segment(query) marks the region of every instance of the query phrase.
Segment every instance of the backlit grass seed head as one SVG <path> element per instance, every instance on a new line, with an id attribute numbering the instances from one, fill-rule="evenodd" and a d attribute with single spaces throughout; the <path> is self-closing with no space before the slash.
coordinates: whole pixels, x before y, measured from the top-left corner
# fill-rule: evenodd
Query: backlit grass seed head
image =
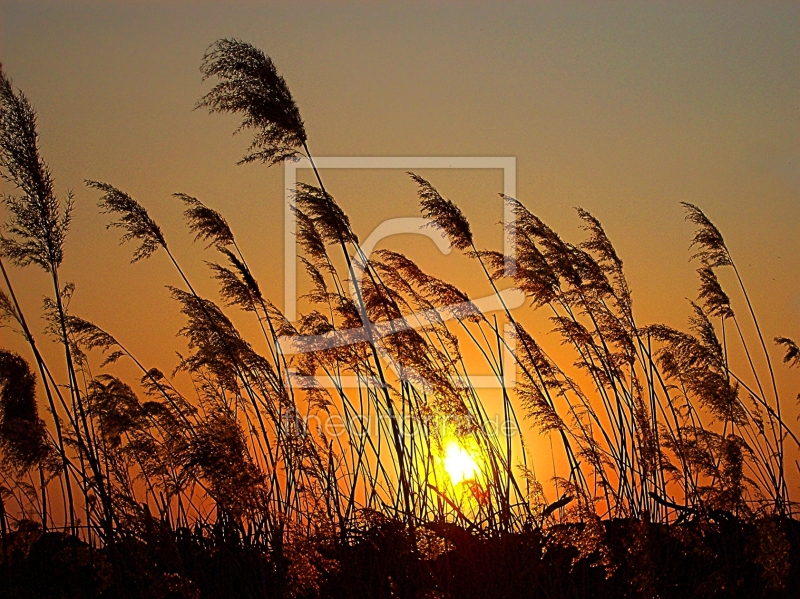
<path id="1" fill-rule="evenodd" d="M 521 240 L 527 238 L 530 245 L 537 245 L 541 248 L 540 252 L 553 275 L 563 280 L 574 289 L 580 287 L 582 280 L 573 263 L 574 255 L 573 249 L 559 237 L 560 236 L 517 200 L 508 196 L 503 196 L 504 201 L 515 217 L 514 231 L 517 239 L 518 248 Z"/>
<path id="2" fill-rule="evenodd" d="M 227 222 L 221 214 L 205 205 L 194 197 L 181 193 L 176 193 L 172 195 L 182 201 L 186 207 L 184 211 L 184 216 L 189 224 L 190 230 L 195 234 L 195 241 L 208 242 L 209 246 L 214 245 L 225 247 L 234 244 L 234 237 Z"/>
<path id="3" fill-rule="evenodd" d="M 447 308 L 456 318 L 477 321 L 481 318 L 480 312 L 465 293 L 453 285 L 422 271 L 417 264 L 401 253 L 385 250 L 379 250 L 375 253 L 381 261 L 373 261 L 375 266 L 380 272 L 384 280 L 389 282 L 410 295 L 424 310 L 433 309 L 437 306 Z"/>
<path id="4" fill-rule="evenodd" d="M 329 303 L 332 299 L 331 295 L 328 289 L 327 283 L 321 271 L 310 261 L 304 257 L 300 257 L 300 260 L 303 264 L 305 269 L 312 281 L 313 290 L 303 296 L 308 299 L 311 303 Z"/>
<path id="5" fill-rule="evenodd" d="M 149 215 L 146 209 L 126 193 L 106 183 L 96 181 L 86 180 L 87 186 L 102 191 L 103 195 L 98 205 L 104 213 L 117 215 L 120 219 L 107 225 L 107 228 L 117 228 L 125 230 L 120 243 L 137 240 L 141 243 L 135 252 L 131 262 L 135 262 L 149 257 L 160 247 L 166 248 L 167 244 L 160 228 Z"/>
<path id="6" fill-rule="evenodd" d="M 227 257 L 231 266 L 237 274 L 241 281 L 247 288 L 254 298 L 261 298 L 261 292 L 257 282 L 249 269 L 239 257 L 227 248 L 219 246 L 217 248 L 221 253 Z"/>
<path id="7" fill-rule="evenodd" d="M 10 79 L 0 70 L 0 176 L 18 188 L 23 194 L 19 197 L 4 194 L 0 200 L 9 210 L 11 218 L 0 238 L 0 253 L 18 265 L 23 266 L 33 263 L 48 271 L 55 269 L 62 263 L 64 242 L 71 218 L 72 196 L 68 195 L 65 208 L 62 214 L 60 204 L 55 194 L 49 169 L 39 153 L 35 111 L 23 93 L 13 89 Z"/>
<path id="8" fill-rule="evenodd" d="M 581 248 L 591 253 L 596 259 L 601 268 L 608 274 L 613 290 L 615 300 L 618 306 L 628 320 L 632 322 L 632 299 L 630 290 L 623 271 L 623 264 L 599 220 L 585 210 L 578 208 L 578 213 L 581 219 L 586 223 L 583 228 L 589 233 L 589 239 L 580 244 Z"/>
<path id="9" fill-rule="evenodd" d="M 659 363 L 666 377 L 677 381 L 721 422 L 743 423 L 745 419 L 744 409 L 738 395 L 739 388 L 737 384 L 732 385 L 727 375 L 727 368 L 722 347 L 707 316 L 699 306 L 693 304 L 694 314 L 689 321 L 695 335 L 680 332 L 662 325 L 651 326 L 646 329 L 653 337 L 664 344 L 657 352 Z"/>
<path id="10" fill-rule="evenodd" d="M 263 475 L 250 458 L 244 434 L 239 423 L 231 413 L 224 409 L 218 409 L 209 414 L 201 423 L 190 447 L 190 464 L 199 468 L 207 484 L 209 493 L 215 500 L 219 508 L 237 517 L 258 506 L 263 490 Z"/>
<path id="11" fill-rule="evenodd" d="M 255 311 L 257 299 L 248 285 L 232 270 L 216 263 L 208 263 L 209 268 L 213 271 L 213 275 L 220 285 L 220 295 L 227 305 L 231 306 L 235 305 L 246 311 L 252 312 Z"/>
<path id="12" fill-rule="evenodd" d="M 235 113 L 244 117 L 236 132 L 248 129 L 254 130 L 254 137 L 247 154 L 240 162 L 244 163 L 258 161 L 273 164 L 287 158 L 296 156 L 307 138 L 300 112 L 283 77 L 279 75 L 271 59 L 260 50 L 251 45 L 237 39 L 221 39 L 210 46 L 203 58 L 201 70 L 205 79 L 216 77 L 220 81 L 197 104 L 197 108 L 208 108 L 211 113 Z"/>
<path id="13" fill-rule="evenodd" d="M 584 228 L 590 235 L 589 239 L 582 243 L 581 247 L 595 253 L 601 262 L 617 267 L 622 267 L 622 261 L 617 254 L 615 249 L 606 234 L 599 220 L 587 211 L 581 208 L 577 208 L 578 215 L 585 223 Z"/>
<path id="14" fill-rule="evenodd" d="M 96 420 L 99 432 L 112 448 L 116 448 L 122 444 L 124 435 L 130 433 L 134 435 L 146 428 L 144 411 L 135 393 L 131 387 L 116 377 L 101 374 L 90 383 L 87 398 L 89 412 Z"/>
<path id="15" fill-rule="evenodd" d="M 0 290 L 0 325 L 5 325 L 6 322 L 10 320 L 20 325 L 20 317 L 14 304 L 8 295 Z"/>
<path id="16" fill-rule="evenodd" d="M 734 313 L 731 307 L 729 298 L 722 288 L 715 273 L 712 268 L 705 266 L 697 270 L 701 283 L 699 294 L 699 299 L 703 301 L 707 311 L 710 315 L 725 318 L 732 318 Z"/>
<path id="17" fill-rule="evenodd" d="M 800 367 L 800 347 L 791 339 L 784 337 L 776 337 L 775 340 L 776 344 L 786 347 L 786 352 L 784 356 L 783 361 L 793 367 Z"/>
<path id="18" fill-rule="evenodd" d="M 698 227 L 690 247 L 696 248 L 696 253 L 691 257 L 700 259 L 704 265 L 712 268 L 732 265 L 731 258 L 721 233 L 702 211 L 701 209 L 691 203 L 681 202 L 686 210 L 686 219 Z"/>
<path id="19" fill-rule="evenodd" d="M 296 234 L 296 238 L 299 243 L 310 260 L 318 269 L 324 269 L 331 273 L 332 270 L 325 243 L 313 220 L 304 212 L 296 206 L 291 206 L 291 209 L 295 216 L 297 229 Z"/>
<path id="20" fill-rule="evenodd" d="M 330 194 L 315 186 L 299 183 L 295 195 L 296 214 L 302 213 L 313 225 L 313 231 L 327 244 L 358 243 L 358 239 L 352 230 L 349 219 Z M 301 241 L 303 241 L 302 234 L 306 233 L 306 223 L 300 221 L 301 231 Z M 307 229 L 308 234 L 312 234 L 312 229 Z M 316 252 L 316 246 L 312 247 Z"/>
<path id="21" fill-rule="evenodd" d="M 469 223 L 463 213 L 453 202 L 442 197 L 430 183 L 412 172 L 407 172 L 419 186 L 418 193 L 422 209 L 422 213 L 425 218 L 431 221 L 432 226 L 436 227 L 446 234 L 453 246 L 460 250 L 464 250 L 472 246 L 473 238 Z"/>

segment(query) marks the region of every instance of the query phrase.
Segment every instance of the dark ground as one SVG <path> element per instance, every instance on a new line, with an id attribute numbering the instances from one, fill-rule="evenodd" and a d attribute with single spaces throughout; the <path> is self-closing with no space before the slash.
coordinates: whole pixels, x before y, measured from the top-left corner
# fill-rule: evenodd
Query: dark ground
<path id="1" fill-rule="evenodd" d="M 800 521 L 770 518 L 746 524 L 723 513 L 714 518 L 668 526 L 621 520 L 606 522 L 599 536 L 588 535 L 581 524 L 549 528 L 546 542 L 539 530 L 493 537 L 478 536 L 453 525 L 433 525 L 418 532 L 416 544 L 400 524 L 389 522 L 369 529 L 346 546 L 324 543 L 286 548 L 282 557 L 266 555 L 261 548 L 248 544 L 242 532 L 230 527 L 171 531 L 155 522 L 136 538 L 122 538 L 110 549 L 94 549 L 73 537 L 57 532 L 42 533 L 33 523 L 25 523 L 4 538 L 5 559 L 0 570 L 0 598 L 214 598 L 279 597 L 381 598 L 398 597 L 441 598 L 591 598 L 648 597 L 672 598 L 713 597 L 725 598 L 800 597 Z"/>

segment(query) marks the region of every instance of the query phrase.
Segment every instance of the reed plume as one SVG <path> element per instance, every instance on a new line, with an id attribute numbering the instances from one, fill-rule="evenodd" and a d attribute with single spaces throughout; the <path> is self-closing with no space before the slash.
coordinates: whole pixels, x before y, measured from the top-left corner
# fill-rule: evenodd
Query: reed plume
<path id="1" fill-rule="evenodd" d="M 0 70 L 0 168 L 0 175 L 23 192 L 21 196 L 3 195 L 2 200 L 11 215 L 11 220 L 5 227 L 6 233 L 0 236 L 0 252 L 20 267 L 33 263 L 51 273 L 63 262 L 65 237 L 71 220 L 72 196 L 68 195 L 64 212 L 55 193 L 50 170 L 40 155 L 35 111 L 23 93 L 13 89 L 11 81 L 4 72 Z"/>
<path id="2" fill-rule="evenodd" d="M 776 337 L 775 340 L 776 344 L 784 346 L 785 350 L 783 361 L 793 367 L 800 367 L 800 347 L 791 339 L 784 337 Z"/>
<path id="3" fill-rule="evenodd" d="M 297 155 L 306 142 L 306 134 L 301 116 L 283 77 L 279 75 L 271 59 L 260 50 L 251 45 L 236 39 L 221 39 L 210 46 L 203 58 L 201 70 L 205 79 L 215 77 L 221 80 L 199 101 L 197 108 L 208 108 L 211 113 L 234 113 L 243 115 L 243 120 L 236 132 L 250 129 L 254 130 L 254 137 L 247 154 L 241 161 L 245 163 L 257 161 L 273 164 Z"/>
<path id="4" fill-rule="evenodd" d="M 218 247 L 225 248 L 234 243 L 234 238 L 228 223 L 221 214 L 205 205 L 196 198 L 182 193 L 176 193 L 172 195 L 185 204 L 184 216 L 191 230 L 195 235 L 195 241 L 208 242 L 209 246 L 214 245 Z"/>
<path id="5" fill-rule="evenodd" d="M 470 225 L 463 213 L 453 202 L 442 197 L 439 193 L 428 181 L 413 173 L 409 172 L 409 176 L 419 185 L 418 194 L 422 208 L 423 216 L 431 221 L 432 225 L 442 231 L 449 239 L 452 245 L 461 251 L 471 247 L 473 240 Z"/>
<path id="6" fill-rule="evenodd" d="M 699 295 L 699 299 L 704 302 L 706 309 L 710 315 L 722 318 L 733 318 L 734 316 L 729 297 L 722 288 L 714 271 L 711 267 L 705 266 L 697 270 L 701 281 L 701 285 Z"/>
<path id="7" fill-rule="evenodd" d="M 86 180 L 87 186 L 101 191 L 103 195 L 98 205 L 103 213 L 118 215 L 119 219 L 110 223 L 107 228 L 118 228 L 124 231 L 120 243 L 136 240 L 141 243 L 135 251 L 131 263 L 150 257 L 160 247 L 166 248 L 166 241 L 158 224 L 151 218 L 146 209 L 129 195 L 109 184 L 101 182 Z"/>
<path id="8" fill-rule="evenodd" d="M 715 225 L 708 218 L 701 209 L 691 203 L 681 202 L 687 212 L 686 219 L 698 227 L 692 242 L 692 247 L 696 248 L 696 252 L 692 257 L 700 260 L 705 266 L 712 268 L 731 265 L 732 261 L 722 235 Z"/>

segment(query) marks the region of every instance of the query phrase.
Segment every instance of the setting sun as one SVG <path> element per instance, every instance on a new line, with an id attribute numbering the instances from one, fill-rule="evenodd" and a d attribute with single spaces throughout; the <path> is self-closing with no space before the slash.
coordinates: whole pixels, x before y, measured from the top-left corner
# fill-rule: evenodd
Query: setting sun
<path id="1" fill-rule="evenodd" d="M 466 480 L 474 479 L 478 468 L 474 460 L 468 452 L 455 440 L 451 440 L 447 445 L 445 449 L 444 464 L 445 469 L 454 486 Z"/>

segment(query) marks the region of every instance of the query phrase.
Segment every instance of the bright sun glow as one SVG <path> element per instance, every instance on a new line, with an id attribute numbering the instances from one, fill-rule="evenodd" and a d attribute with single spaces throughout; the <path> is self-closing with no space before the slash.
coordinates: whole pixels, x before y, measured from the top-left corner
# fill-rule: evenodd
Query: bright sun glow
<path id="1" fill-rule="evenodd" d="M 460 446 L 456 440 L 450 440 L 445 448 L 444 467 L 454 486 L 466 480 L 474 479 L 478 469 L 478 467 L 474 460 L 466 450 Z"/>

